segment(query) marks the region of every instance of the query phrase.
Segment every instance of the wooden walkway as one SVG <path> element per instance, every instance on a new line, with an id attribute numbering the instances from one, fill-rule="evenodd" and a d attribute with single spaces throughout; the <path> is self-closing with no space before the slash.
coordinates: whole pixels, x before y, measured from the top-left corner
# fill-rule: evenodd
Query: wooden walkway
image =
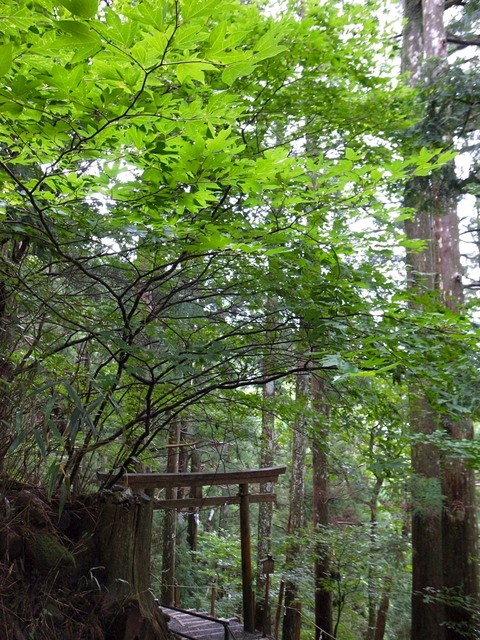
<path id="1" fill-rule="evenodd" d="M 174 632 L 179 636 L 192 640 L 259 640 L 262 636 L 245 632 L 242 625 L 235 619 L 220 619 L 214 618 L 206 614 L 188 610 L 173 609 L 161 606 L 162 611 L 170 617 L 168 624 L 170 630 Z"/>

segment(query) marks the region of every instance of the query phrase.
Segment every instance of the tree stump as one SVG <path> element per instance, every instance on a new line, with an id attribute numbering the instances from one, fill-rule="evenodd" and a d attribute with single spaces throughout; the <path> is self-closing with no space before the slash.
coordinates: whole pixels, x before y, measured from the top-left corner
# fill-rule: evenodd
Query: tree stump
<path id="1" fill-rule="evenodd" d="M 166 640 L 170 637 L 165 618 L 156 603 L 150 588 L 150 559 L 153 505 L 153 499 L 145 494 L 134 494 L 128 489 L 121 492 L 108 492 L 101 494 L 98 504 L 98 517 L 92 542 L 96 547 L 97 558 L 101 568 L 100 583 L 107 591 L 104 601 L 106 640 Z"/>

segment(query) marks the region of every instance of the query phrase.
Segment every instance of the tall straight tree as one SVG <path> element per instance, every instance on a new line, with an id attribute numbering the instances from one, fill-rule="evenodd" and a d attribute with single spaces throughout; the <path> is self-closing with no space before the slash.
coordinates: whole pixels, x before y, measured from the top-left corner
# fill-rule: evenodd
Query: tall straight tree
<path id="1" fill-rule="evenodd" d="M 414 474 L 414 510 L 412 524 L 413 566 L 412 603 L 412 640 L 478 638 L 476 611 L 478 602 L 477 541 L 473 472 L 466 467 L 461 457 L 443 457 L 431 443 L 423 442 L 415 445 L 412 452 L 412 466 Z M 463 302 L 457 209 L 458 192 L 455 187 L 455 173 L 453 164 L 449 164 L 429 177 L 413 179 L 407 186 L 405 204 L 413 210 L 412 219 L 405 224 L 408 238 L 425 241 L 425 250 L 407 255 L 407 264 L 413 300 L 412 307 L 417 307 L 415 295 L 428 293 L 433 301 L 455 312 Z M 434 86 L 440 84 L 447 68 L 447 35 L 444 24 L 445 3 L 437 0 L 406 0 L 403 45 L 403 71 L 409 72 L 412 85 L 418 87 L 424 82 Z M 426 389 L 411 393 L 411 422 L 415 433 L 427 436 L 442 428 L 452 440 L 473 438 L 471 421 L 436 412 L 427 398 Z M 437 106 L 433 100 L 426 108 L 425 131 L 438 133 L 431 142 L 439 147 L 451 146 L 454 132 L 440 125 Z M 419 493 L 430 495 L 428 504 L 418 498 Z"/>
<path id="2" fill-rule="evenodd" d="M 177 513 L 175 509 L 170 509 L 165 511 L 163 527 L 163 544 L 162 567 L 162 587 L 161 600 L 164 605 L 171 606 L 174 604 L 174 584 L 175 562 L 176 536 L 177 535 L 176 524 Z M 169 444 L 166 473 L 174 473 L 178 472 L 179 466 L 179 453 L 180 421 L 176 420 L 171 423 L 169 434 Z M 165 499 L 171 499 L 176 498 L 177 489 L 167 488 L 165 491 Z"/>
<path id="3" fill-rule="evenodd" d="M 264 597 L 266 584 L 266 579 L 261 570 L 261 561 L 270 552 L 271 542 L 273 507 L 272 503 L 260 503 L 258 513 L 257 573 L 256 586 L 257 595 L 256 604 L 256 619 L 257 628 L 261 628 L 265 614 L 269 620 L 269 611 L 265 612 L 265 607 L 269 607 Z M 275 384 L 273 380 L 262 385 L 263 404 L 262 409 L 262 429 L 260 451 L 260 467 L 271 467 L 274 463 L 274 427 L 275 417 L 272 405 L 275 397 Z M 260 492 L 272 492 L 272 482 L 260 484 Z M 268 370 L 268 365 L 264 368 Z"/>
<path id="4" fill-rule="evenodd" d="M 305 479 L 305 465 L 307 442 L 307 419 L 310 397 L 310 377 L 309 373 L 297 374 L 296 381 L 296 401 L 298 408 L 293 430 L 290 496 L 289 532 L 291 536 L 291 541 L 288 548 L 286 561 L 291 567 L 295 566 L 300 551 L 299 544 L 293 541 L 293 537 L 297 531 L 301 530 L 304 525 Z M 298 598 L 298 579 L 292 570 L 285 586 L 285 613 L 283 621 L 283 631 L 282 636 L 283 640 L 295 640 L 299 637 L 301 622 Z"/>
<path id="5" fill-rule="evenodd" d="M 332 591 L 329 586 L 330 570 L 329 546 L 321 541 L 320 532 L 329 525 L 328 494 L 328 456 L 327 452 L 329 431 L 329 407 L 323 381 L 318 376 L 312 375 L 312 406 L 314 414 L 314 424 L 312 430 L 313 493 L 313 507 L 314 527 L 318 537 L 314 567 L 315 607 L 315 640 L 320 640 L 324 635 L 331 636 L 333 631 L 332 614 Z"/>

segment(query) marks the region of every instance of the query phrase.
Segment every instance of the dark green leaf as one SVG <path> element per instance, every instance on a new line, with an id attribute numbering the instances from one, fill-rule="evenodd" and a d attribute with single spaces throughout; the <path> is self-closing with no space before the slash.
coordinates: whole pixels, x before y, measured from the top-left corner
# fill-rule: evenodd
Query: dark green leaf
<path id="1" fill-rule="evenodd" d="M 42 456 L 45 460 L 47 456 L 46 447 L 45 448 L 45 443 L 38 429 L 34 428 L 32 432 L 35 440 L 36 440 Z"/>

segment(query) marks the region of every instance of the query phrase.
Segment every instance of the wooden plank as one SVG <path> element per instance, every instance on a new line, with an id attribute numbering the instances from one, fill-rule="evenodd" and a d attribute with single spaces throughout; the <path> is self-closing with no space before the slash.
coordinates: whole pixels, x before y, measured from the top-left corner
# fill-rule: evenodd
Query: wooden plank
<path id="1" fill-rule="evenodd" d="M 240 637 L 244 630 L 241 624 L 233 619 L 227 620 L 215 618 L 198 613 L 192 610 L 179 610 L 165 607 L 161 607 L 162 611 L 169 616 L 168 626 L 173 631 L 180 636 L 192 640 L 224 640 L 225 638 Z M 252 639 L 256 638 L 260 639 L 260 635 L 248 635 Z M 204 620 L 199 620 L 196 616 L 200 616 Z M 225 632 L 225 627 L 230 630 Z M 204 623 L 199 625 L 199 622 Z"/>
<path id="2" fill-rule="evenodd" d="M 241 471 L 219 472 L 149 473 L 126 473 L 119 481 L 133 488 L 149 489 L 158 488 L 213 486 L 235 484 L 276 482 L 279 475 L 286 473 L 286 466 Z M 110 477 L 110 472 L 97 472 L 97 479 L 102 483 Z"/>
<path id="3" fill-rule="evenodd" d="M 210 507 L 228 505 L 240 504 L 241 499 L 239 495 L 233 495 L 231 496 L 217 496 L 201 498 L 170 499 L 160 500 L 155 500 L 154 505 L 154 509 L 186 509 L 194 507 Z M 272 493 L 261 493 L 257 494 L 250 494 L 249 499 L 250 503 L 255 503 L 276 502 L 276 494 Z"/>

